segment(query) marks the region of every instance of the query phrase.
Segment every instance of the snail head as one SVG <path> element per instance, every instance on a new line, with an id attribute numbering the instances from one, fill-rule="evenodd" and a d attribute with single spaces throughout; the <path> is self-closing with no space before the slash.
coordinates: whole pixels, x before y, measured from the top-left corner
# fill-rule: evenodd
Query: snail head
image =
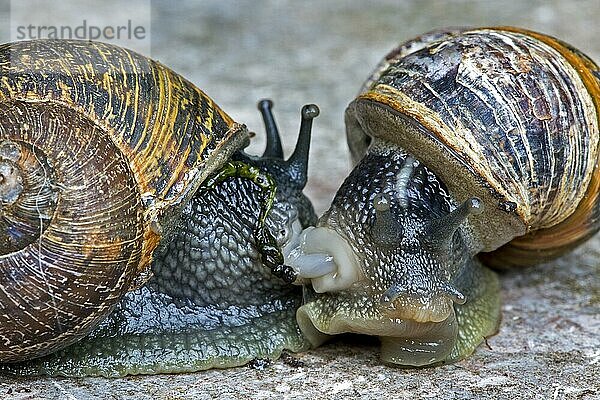
<path id="1" fill-rule="evenodd" d="M 376 144 L 348 177 L 338 192 L 330 208 L 320 219 L 316 227 L 306 229 L 302 234 L 300 247 L 285 260 L 296 269 L 310 291 L 306 302 L 297 313 L 298 322 L 306 336 L 317 344 L 327 339 L 330 335 L 347 332 L 380 336 L 382 343 L 382 358 L 392 363 L 408 365 L 425 365 L 446 360 L 455 347 L 458 331 L 455 308 L 469 301 L 469 293 L 465 289 L 465 268 L 471 261 L 472 253 L 462 231 L 468 230 L 467 220 L 469 216 L 480 213 L 484 207 L 477 198 L 471 198 L 457 206 L 435 175 L 411 156 L 399 150 Z"/>

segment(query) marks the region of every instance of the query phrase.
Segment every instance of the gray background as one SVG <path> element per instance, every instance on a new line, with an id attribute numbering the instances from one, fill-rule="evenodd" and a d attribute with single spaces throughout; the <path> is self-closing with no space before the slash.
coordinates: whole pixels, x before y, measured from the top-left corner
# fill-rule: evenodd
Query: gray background
<path id="1" fill-rule="evenodd" d="M 268 96 L 276 102 L 275 110 L 288 153 L 295 143 L 301 105 L 312 101 L 321 107 L 321 115 L 315 122 L 308 191 L 319 213 L 324 211 L 350 167 L 344 138 L 343 111 L 377 61 L 398 42 L 437 27 L 463 25 L 515 25 L 545 32 L 568 41 L 595 59 L 600 61 L 600 1 L 396 1 L 202 1 L 152 2 L 151 55 L 196 83 L 239 122 L 244 122 L 258 134 L 250 150 L 260 152 L 264 143 L 262 124 L 255 106 L 257 99 Z M 589 399 L 600 397 L 600 240 L 598 236 L 576 252 L 550 264 L 529 270 L 503 274 L 503 320 L 500 332 L 470 358 L 448 367 L 416 370 L 391 369 L 377 362 L 378 344 L 344 340 L 296 357 L 305 364 L 298 369 L 278 360 L 263 370 L 244 368 L 208 371 L 195 374 L 111 379 L 21 379 L 0 377 L 0 398 L 19 399 L 42 398 L 164 398 L 168 399 L 235 398 L 516 398 Z M 10 17 L 8 2 L 0 2 L 0 23 L 5 30 Z M 120 11 L 119 1 L 107 1 L 115 14 Z M 48 13 L 53 7 L 34 9 L 32 13 Z M 60 12 L 78 12 L 75 3 Z"/>

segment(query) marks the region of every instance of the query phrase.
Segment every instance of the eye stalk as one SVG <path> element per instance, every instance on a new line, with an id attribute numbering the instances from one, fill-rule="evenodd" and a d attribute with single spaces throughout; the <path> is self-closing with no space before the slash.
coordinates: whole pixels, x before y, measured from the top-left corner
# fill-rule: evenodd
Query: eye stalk
<path id="1" fill-rule="evenodd" d="M 394 217 L 391 210 L 391 199 L 386 193 L 378 193 L 373 200 L 373 205 L 375 212 L 375 221 L 372 227 L 371 232 L 374 241 L 378 244 L 386 247 L 397 246 L 401 239 L 402 233 L 402 226 Z"/>
<path id="2" fill-rule="evenodd" d="M 435 247 L 443 246 L 452 240 L 453 235 L 466 220 L 469 216 L 481 214 L 484 210 L 484 204 L 478 197 L 473 197 L 468 199 L 455 209 L 444 217 L 430 221 L 426 229 L 427 234 L 426 237 L 429 244 Z"/>
<path id="3" fill-rule="evenodd" d="M 273 102 L 269 99 L 263 99 L 258 102 L 258 108 L 262 116 L 265 127 L 267 139 L 265 151 L 262 156 L 264 158 L 270 158 L 283 159 L 283 150 L 280 135 L 272 112 Z"/>
<path id="4" fill-rule="evenodd" d="M 294 152 L 287 161 L 290 175 L 297 184 L 299 188 L 304 188 L 306 184 L 307 180 L 308 159 L 311 137 L 313 119 L 319 115 L 319 108 L 314 104 L 304 105 L 301 111 L 301 123 L 297 143 Z"/>
<path id="5" fill-rule="evenodd" d="M 295 183 L 298 190 L 303 189 L 307 182 L 308 160 L 312 131 L 312 125 L 313 119 L 319 115 L 320 111 L 317 105 L 313 104 L 308 104 L 303 106 L 301 113 L 301 122 L 297 141 L 294 152 L 284 164 L 281 169 L 288 174 L 291 182 Z M 283 151 L 279 131 L 272 112 L 273 102 L 269 99 L 263 99 L 258 102 L 258 108 L 261 113 L 265 126 L 267 137 L 266 147 L 262 157 L 268 159 L 272 159 L 283 160 Z"/>

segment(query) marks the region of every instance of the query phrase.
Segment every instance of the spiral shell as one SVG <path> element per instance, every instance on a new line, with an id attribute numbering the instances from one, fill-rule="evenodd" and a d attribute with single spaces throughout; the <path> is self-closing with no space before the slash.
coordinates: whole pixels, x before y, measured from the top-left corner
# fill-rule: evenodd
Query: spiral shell
<path id="1" fill-rule="evenodd" d="M 43 355 L 72 343 L 91 329 L 108 313 L 124 292 L 143 281 L 154 251 L 171 222 L 204 179 L 247 142 L 247 131 L 216 106 L 210 98 L 185 79 L 158 63 L 128 50 L 107 44 L 79 41 L 41 40 L 0 45 L 0 223 L 3 228 L 0 239 L 0 361 L 15 361 Z"/>
<path id="2" fill-rule="evenodd" d="M 484 28 L 480 29 L 452 29 L 429 33 L 403 44 L 386 56 L 365 84 L 358 98 L 349 105 L 346 115 L 348 141 L 355 161 L 365 152 L 370 136 L 379 137 L 396 143 L 425 163 L 444 181 L 459 202 L 476 195 L 486 203 L 486 212 L 470 219 L 480 250 L 493 253 L 483 255 L 487 262 L 496 265 L 528 265 L 557 256 L 585 240 L 600 227 L 600 203 L 598 196 L 600 173 L 598 166 L 600 139 L 599 128 L 600 91 L 598 67 L 587 57 L 572 47 L 549 36 L 514 28 Z"/>

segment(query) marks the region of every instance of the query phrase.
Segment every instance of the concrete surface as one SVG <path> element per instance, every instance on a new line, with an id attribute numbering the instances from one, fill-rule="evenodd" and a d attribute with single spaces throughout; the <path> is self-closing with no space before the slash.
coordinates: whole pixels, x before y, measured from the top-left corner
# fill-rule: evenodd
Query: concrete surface
<path id="1" fill-rule="evenodd" d="M 266 1 L 248 0 L 232 2 L 204 1 L 152 2 L 152 55 L 199 85 L 237 120 L 246 123 L 259 134 L 251 149 L 261 151 L 263 130 L 255 104 L 260 97 L 271 97 L 275 102 L 275 110 L 288 152 L 295 142 L 301 104 L 316 102 L 323 111 L 315 123 L 308 192 L 320 213 L 324 210 L 350 167 L 343 135 L 343 110 L 380 57 L 398 42 L 434 28 L 453 25 L 515 25 L 546 32 L 572 43 L 596 60 L 600 60 L 600 0 L 569 2 L 559 0 L 523 2 L 497 1 L 292 1 Z M 439 398 L 454 399 L 489 398 L 600 399 L 600 236 L 577 251 L 550 264 L 526 271 L 503 274 L 503 320 L 500 332 L 470 358 L 457 364 L 433 369 L 405 370 L 386 367 L 377 362 L 378 345 L 359 338 L 347 338 L 305 354 L 292 356 L 301 362 L 278 361 L 259 369 L 241 368 L 202 372 L 197 374 L 106 379 L 35 379 L 0 377 L 0 399 L 107 399 L 314 398 Z M 9 16 L 5 0 L 0 22 L 6 23 Z M 118 1 L 110 1 L 117 11 L 120 6 Z M 31 12 L 48 12 L 40 8 Z"/>

